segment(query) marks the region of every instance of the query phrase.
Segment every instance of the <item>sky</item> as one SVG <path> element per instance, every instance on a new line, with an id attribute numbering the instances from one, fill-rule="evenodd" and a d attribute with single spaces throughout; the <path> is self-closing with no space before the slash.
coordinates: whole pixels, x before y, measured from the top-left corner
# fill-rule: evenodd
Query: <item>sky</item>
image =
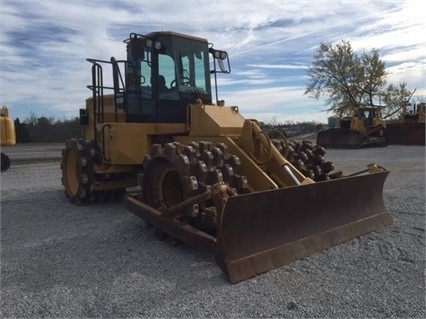
<path id="1" fill-rule="evenodd" d="M 126 50 L 123 40 L 131 33 L 147 34 L 156 31 L 173 31 L 204 38 L 213 43 L 215 48 L 227 51 L 230 57 L 231 73 L 218 75 L 219 99 L 225 100 L 226 105 L 237 105 L 243 117 L 256 119 L 268 123 L 280 123 L 312 121 L 326 123 L 328 115 L 323 98 L 317 100 L 304 93 L 309 80 L 307 70 L 320 43 L 336 44 L 348 40 L 356 52 L 378 50 L 388 73 L 387 82 L 397 84 L 405 81 L 409 90 L 416 90 L 413 100 L 425 101 L 426 97 L 426 20 L 424 16 L 422 0 L 404 1 L 320 1 L 270 1 L 266 0 L 256 1 L 212 0 L 208 1 L 90 0 L 0 0 L 0 105 L 7 105 L 11 116 L 23 121 L 35 115 L 61 120 L 77 117 L 79 108 L 85 108 L 85 100 L 91 93 L 87 86 L 91 82 L 90 64 L 85 58 L 108 60 L 111 56 L 125 60 Z"/>

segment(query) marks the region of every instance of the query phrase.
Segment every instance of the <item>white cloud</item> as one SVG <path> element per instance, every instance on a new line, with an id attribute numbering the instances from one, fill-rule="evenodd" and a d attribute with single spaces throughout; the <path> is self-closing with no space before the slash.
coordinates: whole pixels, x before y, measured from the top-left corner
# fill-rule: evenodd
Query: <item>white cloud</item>
<path id="1" fill-rule="evenodd" d="M 308 67 L 304 65 L 290 65 L 268 64 L 256 64 L 258 65 L 253 64 L 249 64 L 248 67 L 260 68 L 269 69 L 304 69 L 304 70 L 308 69 Z"/>

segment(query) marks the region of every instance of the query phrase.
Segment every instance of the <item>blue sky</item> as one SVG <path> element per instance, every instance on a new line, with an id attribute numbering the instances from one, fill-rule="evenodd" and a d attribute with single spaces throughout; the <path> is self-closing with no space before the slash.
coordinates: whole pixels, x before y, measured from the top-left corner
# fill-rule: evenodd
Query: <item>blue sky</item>
<path id="1" fill-rule="evenodd" d="M 112 56 L 125 59 L 125 45 L 122 41 L 132 32 L 146 34 L 155 31 L 175 31 L 208 39 L 216 48 L 228 51 L 231 63 L 232 74 L 219 76 L 219 98 L 225 100 L 227 105 L 238 105 L 242 116 L 268 122 L 308 121 L 327 122 L 327 115 L 323 99 L 316 100 L 304 94 L 308 80 L 306 72 L 317 46 L 322 42 L 335 44 L 343 40 L 349 41 L 355 51 L 378 49 L 389 73 L 388 81 L 394 83 L 407 82 L 410 90 L 417 89 L 414 100 L 426 100 L 426 24 L 421 0 L 411 1 L 247 1 L 219 0 L 201 1 L 81 0 L 0 0 L 0 104 L 9 106 L 12 117 L 23 121 L 31 114 L 62 119 L 78 116 L 78 109 L 85 106 L 85 99 L 91 94 L 87 86 L 90 82 L 90 65 L 85 58 L 97 58 L 107 60 Z"/>

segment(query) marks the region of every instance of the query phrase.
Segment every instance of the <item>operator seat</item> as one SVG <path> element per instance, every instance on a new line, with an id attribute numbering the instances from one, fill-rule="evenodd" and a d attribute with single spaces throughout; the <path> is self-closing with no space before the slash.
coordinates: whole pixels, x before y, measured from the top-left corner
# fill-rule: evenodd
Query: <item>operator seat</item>
<path id="1" fill-rule="evenodd" d="M 163 75 L 159 75 L 158 80 L 159 93 L 161 94 L 164 93 L 168 93 L 170 91 L 168 87 L 166 85 L 166 81 L 164 76 Z"/>

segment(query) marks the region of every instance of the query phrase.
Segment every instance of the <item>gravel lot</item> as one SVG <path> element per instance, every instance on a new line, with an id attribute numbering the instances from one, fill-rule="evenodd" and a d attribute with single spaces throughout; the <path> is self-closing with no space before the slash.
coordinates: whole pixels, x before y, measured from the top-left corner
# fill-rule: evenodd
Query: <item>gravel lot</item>
<path id="1" fill-rule="evenodd" d="M 211 255 L 181 244 L 174 245 L 157 239 L 141 220 L 125 209 L 121 202 L 108 202 L 76 207 L 67 202 L 61 186 L 59 163 L 46 163 L 14 165 L 1 176 L 1 317 L 84 318 L 100 317 L 117 318 L 160 318 L 206 318 L 249 318 L 272 317 L 303 318 L 321 317 L 336 318 L 425 318 L 425 146 L 393 146 L 356 150 L 328 150 L 326 156 L 339 169 L 349 173 L 364 169 L 366 164 L 374 162 L 390 170 L 384 189 L 385 204 L 395 221 L 393 225 L 262 275 L 233 285 L 228 282 Z"/>

